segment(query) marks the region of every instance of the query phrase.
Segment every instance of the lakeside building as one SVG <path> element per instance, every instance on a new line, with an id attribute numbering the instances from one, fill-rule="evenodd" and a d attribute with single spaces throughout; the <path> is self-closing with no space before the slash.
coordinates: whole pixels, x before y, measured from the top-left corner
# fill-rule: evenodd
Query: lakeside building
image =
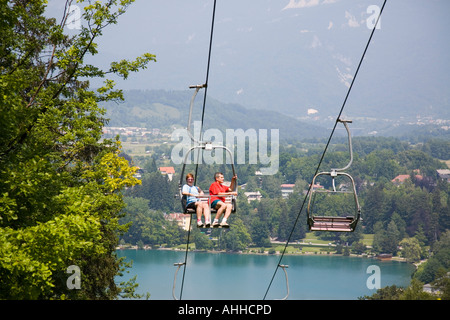
<path id="1" fill-rule="evenodd" d="M 191 218 L 191 215 L 190 214 L 178 213 L 169 213 L 171 214 L 167 214 L 164 216 L 166 220 L 171 221 L 175 221 L 183 230 L 188 231 L 189 229 L 190 222 Z"/>
<path id="2" fill-rule="evenodd" d="M 449 184 L 450 182 L 450 169 L 438 169 L 440 170 L 436 170 L 439 179 L 446 180 Z"/>
<path id="3" fill-rule="evenodd" d="M 250 203 L 252 201 L 260 201 L 262 197 L 262 193 L 261 195 L 260 191 L 255 191 L 257 192 L 244 192 L 245 196 L 246 195 L 248 203 Z"/>
<path id="4" fill-rule="evenodd" d="M 281 184 L 281 189 L 282 197 L 285 199 L 287 199 L 291 193 L 293 193 L 295 185 L 296 184 Z"/>
<path id="5" fill-rule="evenodd" d="M 407 180 L 411 178 L 411 175 L 409 174 L 403 174 L 397 176 L 393 179 L 390 181 L 394 184 L 397 185 L 397 186 L 402 184 Z M 420 170 L 416 169 L 415 171 L 414 169 L 414 177 L 418 180 L 422 180 L 424 176 L 420 175 Z"/>
<path id="6" fill-rule="evenodd" d="M 160 171 L 162 175 L 167 175 L 170 182 L 171 180 L 172 182 L 173 176 L 175 174 L 175 170 L 174 167 L 159 167 L 159 171 Z"/>

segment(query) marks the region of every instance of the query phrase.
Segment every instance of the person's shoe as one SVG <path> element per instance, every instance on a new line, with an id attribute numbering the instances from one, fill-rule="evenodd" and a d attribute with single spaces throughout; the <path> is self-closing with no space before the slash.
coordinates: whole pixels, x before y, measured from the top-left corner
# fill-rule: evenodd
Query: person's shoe
<path id="1" fill-rule="evenodd" d="M 211 225 L 210 221 L 206 221 L 205 224 L 205 228 L 210 228 L 211 226 Z"/>
<path id="2" fill-rule="evenodd" d="M 227 222 L 221 222 L 220 225 L 222 228 L 229 228 L 229 226 Z"/>
<path id="3" fill-rule="evenodd" d="M 197 221 L 197 227 L 199 228 L 203 228 L 204 226 L 203 222 L 199 221 Z"/>
<path id="4" fill-rule="evenodd" d="M 219 225 L 220 225 L 218 221 L 214 221 L 212 224 L 212 227 L 215 228 L 219 227 Z"/>

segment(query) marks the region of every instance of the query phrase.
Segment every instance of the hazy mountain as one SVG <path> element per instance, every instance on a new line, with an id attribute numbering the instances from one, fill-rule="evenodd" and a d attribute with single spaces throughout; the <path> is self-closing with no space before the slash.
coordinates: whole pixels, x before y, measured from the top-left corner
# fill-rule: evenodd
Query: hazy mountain
<path id="1" fill-rule="evenodd" d="M 208 96 L 228 104 L 244 106 L 248 109 L 273 110 L 310 123 L 329 127 L 338 114 L 371 32 L 367 24 L 373 22 L 375 12 L 367 9 L 382 7 L 383 0 L 217 0 L 214 34 L 209 79 Z M 381 21 L 381 29 L 376 31 L 345 108 L 344 117 L 358 120 L 354 127 L 363 128 L 365 134 L 372 131 L 380 132 L 393 125 L 402 126 L 417 121 L 417 117 L 450 120 L 450 44 L 448 40 L 450 4 L 449 0 L 396 0 L 387 2 Z M 93 58 L 91 62 L 108 67 L 107 62 L 124 58 L 131 59 L 145 52 L 156 54 L 157 62 L 138 74 L 131 75 L 127 81 L 118 83 L 123 89 L 185 90 L 191 85 L 205 82 L 213 4 L 214 0 L 146 0 L 135 2 L 117 25 L 105 30 L 99 44 L 100 55 Z M 52 0 L 50 5 L 54 11 L 60 10 L 63 4 Z"/>
<path id="2" fill-rule="evenodd" d="M 125 102 L 119 104 L 112 102 L 106 103 L 107 115 L 110 120 L 108 126 L 117 126 L 121 127 L 132 126 L 173 130 L 174 127 L 185 128 L 188 121 L 190 101 L 194 91 L 131 90 L 125 92 Z M 248 109 L 236 104 L 226 104 L 209 97 L 206 103 L 203 129 L 218 129 L 225 135 L 227 129 L 253 129 L 258 130 L 265 129 L 270 136 L 270 129 L 279 129 L 280 139 L 324 138 L 330 134 L 326 129 L 300 121 L 275 111 L 265 110 Z M 194 122 L 202 120 L 203 98 L 203 93 L 199 93 L 195 101 L 191 124 L 194 129 Z"/>
<path id="3" fill-rule="evenodd" d="M 341 106 L 371 31 L 367 26 L 374 14 L 366 11 L 372 4 L 381 7 L 382 0 L 242 0 L 217 1 L 215 26 L 211 61 L 209 94 L 220 101 L 242 104 L 248 108 L 271 109 L 294 116 L 306 116 L 308 109 L 318 110 L 318 116 L 335 116 Z M 450 29 L 449 15 L 450 2 L 443 0 L 397 0 L 387 2 L 381 21 L 381 29 L 376 32 L 346 107 L 346 113 L 351 117 L 415 118 L 418 114 L 450 119 L 450 104 L 448 84 L 450 80 L 447 33 Z M 157 55 L 158 62 L 121 85 L 127 89 L 148 89 L 181 90 L 205 80 L 213 0 L 172 1 L 162 0 L 148 0 L 135 3 L 117 26 L 106 32 L 101 44 L 102 53 L 101 61 L 135 56 L 147 51 Z"/>

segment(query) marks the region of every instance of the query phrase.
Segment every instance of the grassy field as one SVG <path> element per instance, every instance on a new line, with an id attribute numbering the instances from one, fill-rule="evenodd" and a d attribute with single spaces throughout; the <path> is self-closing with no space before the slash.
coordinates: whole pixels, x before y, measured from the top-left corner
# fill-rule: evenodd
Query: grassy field
<path id="1" fill-rule="evenodd" d="M 444 160 L 443 162 L 450 168 L 450 160 Z"/>
<path id="2" fill-rule="evenodd" d="M 125 141 L 127 142 L 122 142 L 122 148 L 124 152 L 133 157 L 134 156 L 148 156 L 152 155 L 146 152 L 146 148 L 151 150 L 151 148 L 160 146 L 160 145 L 165 143 L 158 142 L 152 143 L 138 143 L 130 141 Z"/>
<path id="3" fill-rule="evenodd" d="M 312 233 L 307 233 L 305 238 L 301 242 L 297 243 L 290 243 L 286 248 L 285 254 L 314 253 L 316 254 L 321 253 L 335 252 L 335 248 L 334 244 L 331 244 L 330 241 L 318 239 L 314 232 L 310 232 Z M 285 249 L 285 243 L 272 243 L 272 248 L 250 248 L 249 251 L 254 253 L 271 252 L 283 252 Z M 367 235 L 363 235 L 362 243 L 367 246 L 372 246 L 373 242 L 373 234 L 369 234 Z"/>

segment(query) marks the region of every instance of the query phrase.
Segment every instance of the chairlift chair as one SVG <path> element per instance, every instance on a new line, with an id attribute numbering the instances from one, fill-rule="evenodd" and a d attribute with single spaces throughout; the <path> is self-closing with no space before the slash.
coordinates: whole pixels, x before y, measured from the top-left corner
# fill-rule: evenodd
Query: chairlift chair
<path id="1" fill-rule="evenodd" d="M 193 150 L 198 150 L 211 151 L 215 149 L 224 149 L 229 156 L 233 175 L 234 177 L 236 175 L 233 158 L 233 155 L 230 150 L 226 147 L 222 145 L 216 145 L 209 141 L 202 141 L 195 139 L 191 132 L 190 127 L 193 108 L 195 98 L 199 90 L 206 87 L 206 85 L 195 85 L 189 87 L 192 89 L 196 89 L 191 99 L 187 130 L 192 142 L 196 144 L 187 151 L 184 158 L 183 165 L 180 177 L 179 188 L 179 192 L 178 196 L 180 197 L 183 210 L 184 214 L 195 214 L 196 210 L 191 208 L 187 208 L 186 201 L 187 197 L 182 194 L 182 188 L 184 184 L 184 174 L 188 158 Z M 236 200 L 237 196 L 233 195 L 228 195 L 230 196 L 225 196 L 225 203 L 228 203 L 232 204 L 232 213 L 236 213 Z M 199 201 L 210 204 L 211 195 L 207 194 L 197 196 Z M 210 208 L 211 215 L 217 213 L 217 210 Z M 236 182 L 234 191 L 237 192 L 237 182 Z"/>
<path id="2" fill-rule="evenodd" d="M 195 150 L 204 150 L 209 151 L 215 149 L 224 149 L 229 155 L 232 160 L 231 151 L 227 148 L 221 145 L 213 145 L 209 142 L 196 146 L 194 146 L 189 149 L 186 154 L 185 157 L 181 173 L 179 185 L 179 195 L 181 199 L 182 208 L 184 213 L 189 214 L 195 214 L 196 210 L 192 208 L 188 208 L 186 203 L 187 197 L 182 194 L 182 188 L 184 184 L 184 174 L 186 165 L 186 161 L 191 152 Z M 225 203 L 229 203 L 232 204 L 232 213 L 236 212 L 236 195 L 229 195 L 224 197 L 225 199 Z M 205 193 L 204 195 L 200 195 L 196 196 L 199 200 L 199 201 L 210 204 L 211 195 Z M 230 163 L 234 177 L 236 175 L 235 170 L 234 163 Z M 211 208 L 210 211 L 212 215 L 218 212 L 215 209 Z M 235 190 L 237 193 L 237 183 L 235 183 Z"/>
<path id="3" fill-rule="evenodd" d="M 350 161 L 344 168 L 338 169 L 333 169 L 329 172 L 321 172 L 315 175 L 312 181 L 311 189 L 308 201 L 307 210 L 308 223 L 310 231 L 352 232 L 355 230 L 357 224 L 361 218 L 361 207 L 360 207 L 356 191 L 354 180 L 348 173 L 341 172 L 349 168 L 352 163 L 353 159 L 352 144 L 350 132 L 347 124 L 352 122 L 349 120 L 340 120 L 339 118 L 338 122 L 343 123 L 346 129 L 348 136 L 350 156 Z M 315 207 L 316 196 L 319 194 L 325 194 L 330 195 L 339 194 L 352 194 L 352 202 L 354 202 L 354 209 L 346 215 L 342 216 L 332 216 L 316 215 L 314 211 Z M 323 190 L 316 187 L 316 179 L 320 176 L 327 176 L 332 178 L 332 190 Z M 351 185 L 350 189 L 344 191 L 336 189 L 335 180 L 339 176 L 347 178 Z"/>

